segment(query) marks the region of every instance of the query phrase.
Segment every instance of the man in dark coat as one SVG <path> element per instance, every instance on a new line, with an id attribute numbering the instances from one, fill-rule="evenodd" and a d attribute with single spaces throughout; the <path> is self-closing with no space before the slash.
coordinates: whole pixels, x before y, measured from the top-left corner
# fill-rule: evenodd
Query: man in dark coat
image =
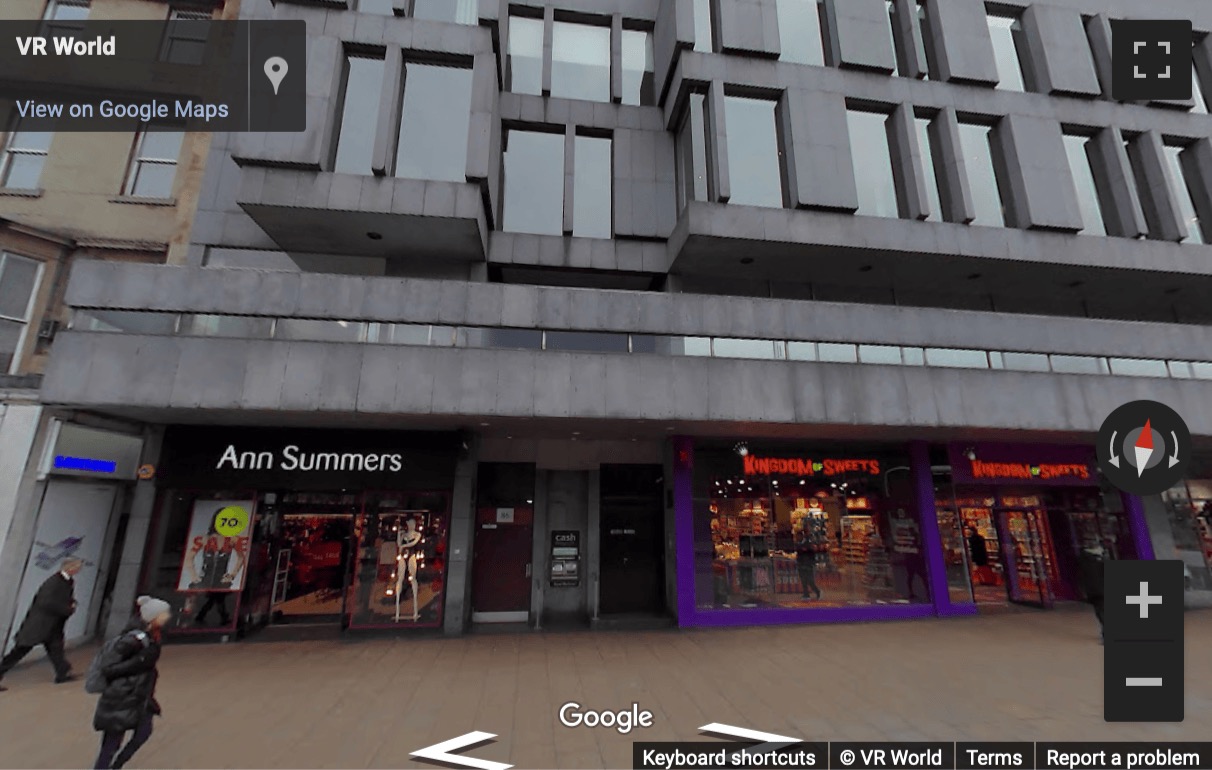
<path id="1" fill-rule="evenodd" d="M 1083 589 L 1086 595 L 1087 600 L 1093 607 L 1101 629 L 1103 625 L 1104 615 L 1104 570 L 1106 555 L 1104 548 L 1099 544 L 1083 549 L 1079 557 L 1079 565 Z"/>
<path id="2" fill-rule="evenodd" d="M 38 590 L 23 622 L 14 639 L 14 647 L 0 661 L 0 679 L 38 644 L 43 645 L 55 671 L 55 683 L 64 683 L 78 678 L 71 672 L 71 667 L 64 654 L 64 628 L 68 619 L 74 612 L 77 606 L 73 596 L 75 575 L 79 573 L 83 565 L 81 560 L 72 558 L 64 561 L 59 571 L 49 577 Z"/>

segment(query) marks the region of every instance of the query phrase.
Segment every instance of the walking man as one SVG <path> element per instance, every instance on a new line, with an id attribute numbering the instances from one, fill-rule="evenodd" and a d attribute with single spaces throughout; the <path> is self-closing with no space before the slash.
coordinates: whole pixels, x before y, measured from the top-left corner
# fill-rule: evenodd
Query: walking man
<path id="1" fill-rule="evenodd" d="M 38 644 L 43 645 L 55 671 L 55 683 L 63 683 L 76 679 L 64 654 L 64 627 L 68 619 L 74 612 L 77 605 L 73 595 L 75 575 L 79 573 L 84 564 L 80 559 L 70 558 L 62 563 L 59 571 L 49 577 L 38 590 L 23 622 L 14 639 L 14 646 L 0 661 L 0 679 Z M 0 685 L 0 691 L 7 689 Z"/>
<path id="2" fill-rule="evenodd" d="M 1100 637 L 1101 637 L 1104 618 L 1104 571 L 1106 552 L 1103 546 L 1095 544 L 1084 549 L 1079 557 L 1079 563 L 1083 587 L 1087 600 L 1092 606 L 1100 625 Z"/>

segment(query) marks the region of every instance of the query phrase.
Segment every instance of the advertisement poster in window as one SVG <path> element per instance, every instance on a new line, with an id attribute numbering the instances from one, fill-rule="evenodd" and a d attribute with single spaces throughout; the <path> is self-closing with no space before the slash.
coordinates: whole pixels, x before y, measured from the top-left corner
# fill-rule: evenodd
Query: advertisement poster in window
<path id="1" fill-rule="evenodd" d="M 198 500 L 194 505 L 177 590 L 185 592 L 237 592 L 243 589 L 250 547 L 253 500 Z"/>

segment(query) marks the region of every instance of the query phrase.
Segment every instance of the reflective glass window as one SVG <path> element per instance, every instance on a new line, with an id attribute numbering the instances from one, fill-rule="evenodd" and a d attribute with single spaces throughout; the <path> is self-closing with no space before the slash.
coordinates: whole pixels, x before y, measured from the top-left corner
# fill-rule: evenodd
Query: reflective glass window
<path id="1" fill-rule="evenodd" d="M 1166 146 L 1165 151 L 1170 177 L 1170 187 L 1186 231 L 1186 242 L 1201 244 L 1205 243 L 1201 224 L 1190 189 L 1189 184 L 1182 161 L 1183 148 L 1174 146 Z"/>
<path id="2" fill-rule="evenodd" d="M 543 46 L 544 24 L 543 20 L 526 17 L 509 16 L 509 90 L 513 92 L 538 95 L 542 93 Z"/>
<path id="3" fill-rule="evenodd" d="M 999 79 L 998 88 L 1006 90 L 1025 91 L 1025 84 L 1017 44 L 1017 40 L 1021 31 L 1021 25 L 1018 19 L 1006 16 L 988 15 L 987 19 L 994 50 Z"/>
<path id="4" fill-rule="evenodd" d="M 654 60 L 652 34 L 646 31 L 630 30 L 625 29 L 622 34 L 621 47 L 622 79 L 622 103 L 630 105 L 654 105 L 656 101 L 654 77 Z"/>
<path id="5" fill-rule="evenodd" d="M 1084 226 L 1082 233 L 1096 235 L 1106 235 L 1106 230 L 1090 158 L 1087 152 L 1088 138 L 1083 136 L 1065 135 L 1064 140 L 1065 148 L 1081 211 Z"/>
<path id="6" fill-rule="evenodd" d="M 507 231 L 540 234 L 561 235 L 563 231 L 564 135 L 509 129 L 506 133 L 504 157 L 503 229 Z"/>
<path id="7" fill-rule="evenodd" d="M 339 173 L 371 174 L 375 127 L 379 110 L 380 95 L 385 68 L 384 59 L 351 54 L 346 57 L 346 81 L 333 170 Z"/>
<path id="8" fill-rule="evenodd" d="M 895 218 L 899 214 L 886 126 L 887 115 L 852 110 L 847 112 L 852 161 L 858 193 L 859 205 L 857 213 L 863 215 Z"/>
<path id="9" fill-rule="evenodd" d="M 21 130 L 19 121 L 14 121 L 2 146 L 3 150 L 0 154 L 0 187 L 25 190 L 37 189 L 53 136 L 53 132 Z"/>
<path id="10" fill-rule="evenodd" d="M 613 235 L 612 210 L 612 141 L 608 138 L 576 136 L 574 148 L 573 234 L 580 237 L 609 238 Z"/>
<path id="11" fill-rule="evenodd" d="M 403 103 L 398 139 L 395 173 L 397 177 L 465 182 L 471 106 L 472 74 L 471 69 L 406 62 Z"/>
<path id="12" fill-rule="evenodd" d="M 552 51 L 551 96 L 558 97 L 606 102 L 611 101 L 610 86 L 610 28 L 556 21 L 553 30 Z"/>
<path id="13" fill-rule="evenodd" d="M 557 351 L 590 352 L 607 353 L 628 353 L 628 338 L 626 334 L 590 332 L 549 331 L 545 333 L 545 350 Z"/>
<path id="14" fill-rule="evenodd" d="M 986 126 L 971 124 L 959 124 L 960 142 L 968 175 L 976 215 L 972 225 L 1005 226 L 1005 217 L 992 156 L 991 137 L 991 129 Z"/>
<path id="15" fill-rule="evenodd" d="M 712 16 L 710 5 L 711 0 L 693 0 L 695 39 L 693 50 L 703 52 L 713 52 Z"/>
<path id="16" fill-rule="evenodd" d="M 704 201 L 708 199 L 705 121 L 705 96 L 699 93 L 691 93 L 688 110 L 677 138 L 678 210 L 683 210 L 689 200 Z"/>
<path id="17" fill-rule="evenodd" d="M 780 61 L 823 66 L 824 60 L 818 0 L 776 0 L 780 45 Z"/>
<path id="18" fill-rule="evenodd" d="M 724 98 L 729 168 L 736 170 L 731 176 L 731 204 L 771 207 L 783 207 L 783 197 L 781 169 L 775 118 L 776 102 L 767 100 L 729 96 Z"/>
<path id="19" fill-rule="evenodd" d="M 470 25 L 478 25 L 478 0 L 414 0 L 413 13 L 414 18 L 449 22 Z"/>

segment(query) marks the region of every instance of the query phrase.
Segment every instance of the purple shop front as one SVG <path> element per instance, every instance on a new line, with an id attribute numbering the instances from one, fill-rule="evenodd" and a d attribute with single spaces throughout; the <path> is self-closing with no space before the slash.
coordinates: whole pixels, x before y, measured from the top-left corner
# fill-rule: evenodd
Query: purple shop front
<path id="1" fill-rule="evenodd" d="M 677 555 L 678 617 L 680 626 L 719 626 L 887 620 L 976 613 L 976 598 L 966 583 L 957 590 L 955 541 L 940 534 L 937 467 L 950 458 L 953 490 L 1039 489 L 1043 495 L 1069 494 L 1069 489 L 1098 497 L 1100 480 L 1090 447 L 961 443 L 932 449 L 925 441 L 905 444 L 864 444 L 714 441 L 674 438 L 674 491 Z M 1141 514 L 1138 500 L 1125 496 L 1122 513 L 1132 532 L 1123 545 L 1135 555 L 1151 559 Z M 961 569 L 968 563 L 961 547 Z"/>

